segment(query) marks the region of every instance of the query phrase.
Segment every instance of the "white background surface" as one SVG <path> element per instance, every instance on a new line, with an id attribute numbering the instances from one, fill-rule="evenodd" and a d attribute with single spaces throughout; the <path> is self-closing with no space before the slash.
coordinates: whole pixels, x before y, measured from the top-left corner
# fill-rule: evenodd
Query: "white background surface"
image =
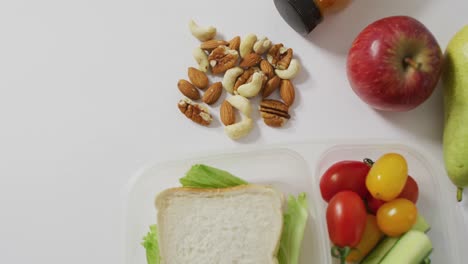
<path id="1" fill-rule="evenodd" d="M 180 155 L 209 150 L 228 150 L 247 145 L 261 145 L 327 138 L 380 138 L 399 139 L 425 146 L 429 153 L 441 162 L 442 104 L 440 87 L 426 103 L 409 113 L 381 113 L 371 110 L 354 95 L 347 82 L 345 71 L 346 52 L 353 39 L 363 27 L 377 19 L 391 15 L 410 15 L 420 20 L 432 31 L 443 49 L 455 32 L 468 23 L 465 19 L 468 2 L 460 0 L 443 1 L 415 0 L 356 0 L 342 13 L 328 17 L 307 39 L 298 35 L 279 17 L 271 0 L 205 1 L 137 1 L 107 0 L 59 1 L 6 0 L 0 2 L 0 182 L 0 263 L 121 263 L 123 187 L 132 173 L 146 162 L 176 158 Z M 249 137 L 239 142 L 233 142 L 224 135 L 219 122 L 209 129 L 200 127 L 186 120 L 177 110 L 176 103 L 181 96 L 176 87 L 177 79 L 185 78 L 187 67 L 195 65 L 190 52 L 199 43 L 188 33 L 187 22 L 192 17 L 202 24 L 213 24 L 227 38 L 252 32 L 270 37 L 274 41 L 292 47 L 304 66 L 304 71 L 296 81 L 298 99 L 292 110 L 293 118 L 286 128 L 274 130 L 257 121 L 258 126 Z M 462 206 L 468 211 L 467 198 Z"/>

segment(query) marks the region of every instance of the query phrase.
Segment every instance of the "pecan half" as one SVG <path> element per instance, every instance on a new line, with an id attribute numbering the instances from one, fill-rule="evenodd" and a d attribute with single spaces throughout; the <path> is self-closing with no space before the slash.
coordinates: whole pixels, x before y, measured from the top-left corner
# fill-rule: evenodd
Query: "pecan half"
<path id="1" fill-rule="evenodd" d="M 181 99 L 178 103 L 178 107 L 181 112 L 188 118 L 192 120 L 194 122 L 201 125 L 206 126 L 210 125 L 212 118 L 207 108 L 199 104 L 195 103 L 189 99 L 187 98 L 183 98 L 185 99 Z"/>
<path id="2" fill-rule="evenodd" d="M 282 52 L 281 48 L 280 51 L 280 59 L 277 64 L 277 69 L 284 70 L 288 68 L 292 59 L 293 55 L 293 50 L 290 48 L 283 53 Z"/>
<path id="3" fill-rule="evenodd" d="M 289 110 L 288 106 L 282 102 L 277 100 L 266 99 L 261 102 L 260 107 L 260 112 L 265 124 L 272 127 L 282 127 L 289 118 L 290 120 Z"/>
<path id="4" fill-rule="evenodd" d="M 208 57 L 208 60 L 212 68 L 212 73 L 214 74 L 218 74 L 226 72 L 227 70 L 236 66 L 239 55 L 237 51 L 229 49 L 227 46 L 219 46 L 212 51 Z"/>
<path id="5" fill-rule="evenodd" d="M 293 56 L 293 50 L 289 48 L 290 49 L 286 49 L 283 45 L 284 44 L 277 44 L 273 46 L 272 46 L 268 52 L 267 57 L 268 62 L 275 68 L 283 70 L 288 68 Z"/>
<path id="6" fill-rule="evenodd" d="M 280 51 L 282 47 L 283 49 L 283 44 L 274 44 L 270 49 L 267 54 L 267 59 L 270 64 L 275 67 L 280 59 Z"/>
<path id="7" fill-rule="evenodd" d="M 234 85 L 233 91 L 237 91 L 237 88 L 242 85 L 246 83 L 249 79 L 256 71 L 256 69 L 254 68 L 250 68 L 246 70 L 239 76 Z"/>

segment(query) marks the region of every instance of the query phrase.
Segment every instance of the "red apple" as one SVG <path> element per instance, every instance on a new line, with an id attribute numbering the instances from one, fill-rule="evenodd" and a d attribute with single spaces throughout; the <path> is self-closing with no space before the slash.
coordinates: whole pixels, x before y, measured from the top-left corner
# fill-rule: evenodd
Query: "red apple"
<path id="1" fill-rule="evenodd" d="M 415 19 L 407 16 L 393 16 L 378 20 L 366 27 L 357 37 L 354 41 L 348 55 L 347 66 L 347 73 L 350 84 L 356 94 L 365 102 L 375 109 L 387 111 L 407 111 L 415 108 L 428 99 L 434 90 L 441 75 L 442 61 L 442 53 L 440 47 L 432 33 L 421 23 Z"/>

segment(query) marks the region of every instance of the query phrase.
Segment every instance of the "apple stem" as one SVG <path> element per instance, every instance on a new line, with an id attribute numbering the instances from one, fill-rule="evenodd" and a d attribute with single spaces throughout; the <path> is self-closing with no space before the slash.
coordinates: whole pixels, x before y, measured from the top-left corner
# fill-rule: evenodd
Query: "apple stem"
<path id="1" fill-rule="evenodd" d="M 413 68 L 417 70 L 420 69 L 421 65 L 421 63 L 418 63 L 411 58 L 410 57 L 406 57 L 404 60 L 405 63 Z"/>

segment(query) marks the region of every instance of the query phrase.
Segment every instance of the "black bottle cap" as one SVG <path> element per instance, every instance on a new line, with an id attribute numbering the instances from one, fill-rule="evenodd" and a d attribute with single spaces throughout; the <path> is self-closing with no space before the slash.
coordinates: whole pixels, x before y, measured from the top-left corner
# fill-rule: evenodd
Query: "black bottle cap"
<path id="1" fill-rule="evenodd" d="M 297 32 L 303 35 L 306 35 L 312 31 L 323 19 L 321 12 L 318 7 L 313 0 L 274 0 L 275 5 L 278 11 L 284 20 Z"/>

